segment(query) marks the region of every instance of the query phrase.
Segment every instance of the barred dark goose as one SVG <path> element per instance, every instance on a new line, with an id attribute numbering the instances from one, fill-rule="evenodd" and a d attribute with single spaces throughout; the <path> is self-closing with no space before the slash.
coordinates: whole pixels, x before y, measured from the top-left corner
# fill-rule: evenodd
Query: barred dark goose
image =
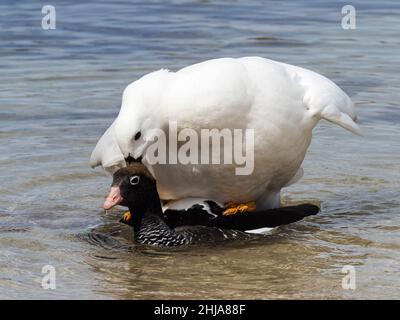
<path id="1" fill-rule="evenodd" d="M 103 206 L 106 210 L 118 205 L 129 207 L 129 213 L 124 215 L 123 222 L 133 227 L 135 241 L 142 244 L 161 246 L 178 246 L 201 243 L 212 243 L 229 240 L 250 238 L 252 235 L 246 231 L 263 228 L 272 228 L 301 220 L 306 216 L 318 214 L 319 208 L 310 204 L 266 210 L 256 212 L 240 213 L 228 216 L 223 215 L 224 208 L 212 201 L 207 201 L 203 204 L 197 204 L 185 210 L 167 210 L 163 212 L 161 202 L 157 190 L 156 181 L 143 164 L 137 163 L 120 169 L 114 173 L 110 192 Z"/>

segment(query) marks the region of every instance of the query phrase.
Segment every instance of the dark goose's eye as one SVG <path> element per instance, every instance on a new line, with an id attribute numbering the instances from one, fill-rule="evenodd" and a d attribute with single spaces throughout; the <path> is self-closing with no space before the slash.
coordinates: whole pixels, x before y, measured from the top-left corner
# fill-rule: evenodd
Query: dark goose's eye
<path id="1" fill-rule="evenodd" d="M 139 183 L 140 179 L 140 177 L 138 176 L 133 176 L 131 177 L 130 178 L 130 184 L 133 185 L 137 185 Z"/>
<path id="2" fill-rule="evenodd" d="M 134 137 L 134 139 L 135 141 L 139 139 L 141 136 L 141 132 L 137 132 Z"/>

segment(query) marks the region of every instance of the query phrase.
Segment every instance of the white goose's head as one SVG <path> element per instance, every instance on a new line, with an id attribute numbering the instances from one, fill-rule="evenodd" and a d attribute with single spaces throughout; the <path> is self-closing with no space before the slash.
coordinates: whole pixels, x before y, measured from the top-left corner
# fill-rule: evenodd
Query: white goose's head
<path id="1" fill-rule="evenodd" d="M 166 114 L 166 110 L 162 110 L 160 101 L 164 87 L 164 74 L 167 72 L 163 70 L 151 73 L 132 83 L 124 90 L 121 107 L 120 111 L 115 123 L 115 133 L 116 141 L 122 153 L 125 158 L 132 157 L 136 160 L 143 158 L 148 147 L 151 144 L 156 140 L 161 131 L 165 131 L 168 125 Z"/>

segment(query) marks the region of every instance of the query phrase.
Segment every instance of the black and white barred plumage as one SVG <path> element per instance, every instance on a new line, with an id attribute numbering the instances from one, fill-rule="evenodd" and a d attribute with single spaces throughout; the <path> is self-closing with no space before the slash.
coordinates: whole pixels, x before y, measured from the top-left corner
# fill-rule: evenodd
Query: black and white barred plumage
<path id="1" fill-rule="evenodd" d="M 195 244 L 219 242 L 228 240 L 249 238 L 251 236 L 244 232 L 236 230 L 223 229 L 215 227 L 208 227 L 200 225 L 186 225 L 174 228 L 170 228 L 165 222 L 163 218 L 158 215 L 150 214 L 142 219 L 140 227 L 135 229 L 134 234 L 135 241 L 142 244 L 172 247 Z"/>

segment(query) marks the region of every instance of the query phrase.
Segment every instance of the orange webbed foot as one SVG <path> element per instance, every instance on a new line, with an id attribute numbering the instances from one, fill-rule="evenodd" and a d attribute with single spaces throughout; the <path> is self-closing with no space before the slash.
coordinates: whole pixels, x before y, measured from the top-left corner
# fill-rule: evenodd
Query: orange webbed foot
<path id="1" fill-rule="evenodd" d="M 225 206 L 225 210 L 223 213 L 224 217 L 225 216 L 233 215 L 239 213 L 252 212 L 256 210 L 256 205 L 254 201 L 250 202 L 238 204 L 232 203 L 227 203 Z"/>
<path id="2" fill-rule="evenodd" d="M 132 218 L 132 213 L 131 215 L 130 211 L 128 211 L 124 213 L 122 217 L 121 222 L 128 223 L 130 222 Z"/>

